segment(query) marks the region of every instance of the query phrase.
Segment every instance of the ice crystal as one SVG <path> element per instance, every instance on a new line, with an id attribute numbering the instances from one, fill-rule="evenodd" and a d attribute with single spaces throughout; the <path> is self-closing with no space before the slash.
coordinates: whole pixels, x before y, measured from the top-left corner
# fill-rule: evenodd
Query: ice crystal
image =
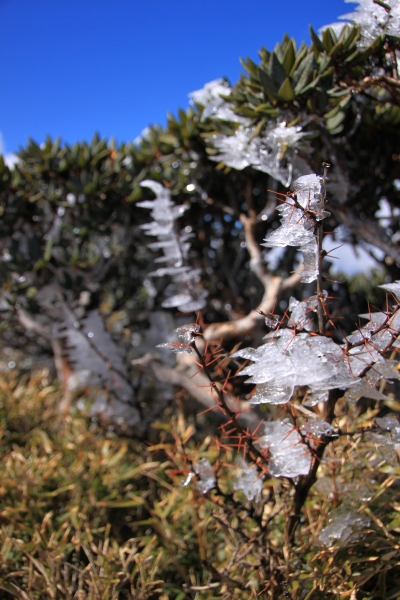
<path id="1" fill-rule="evenodd" d="M 139 207 L 151 209 L 152 221 L 141 226 L 148 235 L 156 236 L 158 240 L 147 245 L 151 250 L 162 250 L 163 255 L 155 259 L 155 263 L 162 263 L 166 264 L 149 275 L 158 276 L 171 275 L 176 286 L 171 288 L 169 296 L 162 301 L 163 308 L 177 308 L 182 312 L 190 312 L 201 310 L 206 304 L 207 292 L 199 287 L 199 271 L 191 268 L 185 264 L 190 247 L 189 240 L 192 234 L 184 232 L 177 234 L 175 230 L 175 222 L 185 211 L 188 207 L 183 205 L 177 206 L 172 201 L 170 191 L 157 182 L 145 179 L 140 185 L 151 189 L 157 197 L 153 200 L 146 200 L 138 203 Z"/>
<path id="2" fill-rule="evenodd" d="M 178 342 L 165 342 L 167 343 L 162 343 L 157 345 L 156 347 L 161 348 L 165 348 L 170 350 L 175 353 L 182 353 L 180 352 L 192 353 L 192 349 L 191 346 L 186 343 Z"/>
<path id="3" fill-rule="evenodd" d="M 304 435 L 319 438 L 323 436 L 330 436 L 334 435 L 335 430 L 332 425 L 320 419 L 314 419 L 307 422 L 301 426 L 301 431 Z"/>
<path id="4" fill-rule="evenodd" d="M 251 466 L 242 458 L 237 458 L 235 461 L 237 468 L 233 482 L 233 489 L 236 491 L 241 489 L 249 501 L 253 501 L 251 500 L 259 501 L 261 497 L 262 487 L 262 478 L 258 475 L 256 465 Z"/>
<path id="5" fill-rule="evenodd" d="M 383 33 L 387 35 L 400 38 L 400 5 L 398 0 L 385 0 L 385 4 L 391 9 L 388 11 L 382 6 L 372 0 L 345 0 L 348 2 L 359 4 L 352 13 L 346 14 L 338 18 L 345 20 L 349 20 L 361 27 L 361 38 L 359 44 L 362 47 L 372 44 L 379 35 Z"/>
<path id="6" fill-rule="evenodd" d="M 236 119 L 229 119 L 240 123 L 233 135 L 214 134 L 211 139 L 214 146 L 218 151 L 218 155 L 209 158 L 223 163 L 233 168 L 241 170 L 249 166 L 267 173 L 286 186 L 290 184 L 292 176 L 292 167 L 291 156 L 285 156 L 298 147 L 301 140 L 306 134 L 302 132 L 301 127 L 288 126 L 284 121 L 269 124 L 263 135 L 255 135 L 256 129 L 250 126 L 250 119 L 239 117 L 235 115 Z M 219 118 L 224 118 L 219 108 Z"/>
<path id="7" fill-rule="evenodd" d="M 332 511 L 328 526 L 321 530 L 318 535 L 318 541 L 325 546 L 330 546 L 337 542 L 342 545 L 346 543 L 354 534 L 360 534 L 363 530 L 369 526 L 370 522 L 369 518 L 362 514 L 358 513 L 346 506 L 343 506 Z"/>
<path id="8" fill-rule="evenodd" d="M 396 450 L 399 445 L 398 432 L 394 432 L 396 436 L 388 435 L 390 436 L 370 432 L 372 433 L 367 433 L 367 437 L 372 443 L 376 445 L 378 452 L 384 461 L 391 466 L 397 467 L 398 463 L 398 459 Z"/>
<path id="9" fill-rule="evenodd" d="M 257 384 L 255 391 L 250 399 L 250 403 L 262 403 L 281 404 L 286 403 L 291 399 L 295 386 L 308 386 L 311 393 L 311 405 L 326 400 L 326 391 L 337 388 L 346 389 L 357 384 L 357 375 L 376 360 L 384 361 L 378 352 L 372 355 L 363 348 L 354 348 L 353 352 L 359 352 L 359 356 L 353 356 L 357 361 L 353 372 L 351 363 L 344 354 L 343 347 L 335 343 L 331 338 L 303 333 L 296 333 L 288 329 L 283 329 L 266 335 L 267 343 L 261 346 L 257 350 L 246 348 L 238 351 L 232 356 L 252 360 L 253 364 L 248 365 L 241 371 L 239 375 L 250 376 L 246 383 Z M 304 314 L 301 321 L 304 327 L 305 321 Z"/>
<path id="10" fill-rule="evenodd" d="M 180 352 L 192 353 L 193 351 L 191 344 L 196 339 L 194 334 L 199 332 L 200 328 L 198 324 L 194 323 L 190 323 L 179 327 L 174 331 L 176 338 L 179 340 L 174 342 L 168 342 L 159 344 L 155 347 L 161 348 L 165 348 L 170 350 L 175 353 L 182 353 Z"/>
<path id="11" fill-rule="evenodd" d="M 391 292 L 396 296 L 396 300 L 400 302 L 400 280 L 398 280 L 394 282 L 389 284 L 380 285 L 379 287 L 380 287 L 389 292 Z"/>
<path id="12" fill-rule="evenodd" d="M 217 79 L 208 83 L 201 89 L 190 93 L 189 97 L 192 104 L 202 105 L 203 109 L 201 116 L 201 121 L 203 121 L 207 118 L 211 117 L 214 119 L 218 119 L 235 122 L 240 122 L 244 119 L 233 112 L 233 104 L 228 102 L 223 96 L 229 96 L 231 89 L 229 85 L 222 79 Z"/>
<path id="13" fill-rule="evenodd" d="M 270 474 L 275 477 L 295 477 L 309 473 L 312 458 L 310 450 L 303 442 L 299 433 L 293 426 L 287 418 L 281 421 L 269 422 L 265 423 L 264 430 L 264 434 L 260 437 L 259 442 L 262 448 L 267 448 L 270 454 L 269 469 Z"/>
<path id="14" fill-rule="evenodd" d="M 193 469 L 198 476 L 200 480 L 196 483 L 196 487 L 201 493 L 205 494 L 216 485 L 216 479 L 211 465 L 207 458 L 201 458 L 198 463 L 193 464 Z"/>
<path id="15" fill-rule="evenodd" d="M 303 282 L 309 283 L 317 279 L 319 268 L 319 254 L 316 236 L 314 235 L 315 221 L 321 220 L 330 214 L 323 209 L 322 186 L 322 178 L 314 174 L 299 177 L 293 184 L 294 193 L 297 201 L 289 197 L 284 204 L 277 209 L 281 214 L 281 226 L 266 236 L 263 245 L 267 247 L 284 247 L 291 246 L 298 247 L 303 256 L 303 265 L 299 271 Z"/>

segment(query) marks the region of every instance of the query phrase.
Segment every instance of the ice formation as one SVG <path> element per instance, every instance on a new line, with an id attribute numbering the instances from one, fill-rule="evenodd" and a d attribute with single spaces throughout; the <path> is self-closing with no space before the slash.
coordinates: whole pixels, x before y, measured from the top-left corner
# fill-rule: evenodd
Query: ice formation
<path id="1" fill-rule="evenodd" d="M 192 348 L 191 344 L 196 339 L 194 334 L 200 332 L 200 326 L 195 323 L 191 323 L 178 327 L 174 332 L 176 337 L 178 341 L 173 342 L 169 342 L 158 344 L 156 347 L 168 349 L 175 353 L 182 353 L 180 352 L 192 353 Z"/>
<path id="2" fill-rule="evenodd" d="M 235 121 L 240 124 L 233 135 L 214 134 L 211 139 L 214 146 L 218 151 L 217 156 L 209 156 L 213 160 L 221 162 L 230 167 L 241 170 L 248 166 L 267 173 L 286 186 L 290 184 L 292 176 L 292 164 L 290 158 L 285 160 L 285 155 L 298 147 L 301 140 L 306 134 L 302 131 L 300 126 L 287 126 L 285 121 L 270 123 L 262 135 L 256 135 L 256 129 L 250 125 L 252 120 L 235 115 Z"/>
<path id="3" fill-rule="evenodd" d="M 198 475 L 199 479 L 196 484 L 196 488 L 202 493 L 205 494 L 216 485 L 216 478 L 211 465 L 207 458 L 201 458 L 198 463 L 193 464 L 193 468 L 194 472 Z"/>
<path id="4" fill-rule="evenodd" d="M 163 251 L 163 255 L 155 259 L 155 262 L 164 265 L 149 275 L 158 276 L 171 275 L 173 283 L 169 287 L 170 294 L 162 303 L 163 308 L 177 308 L 182 312 L 194 312 L 205 307 L 208 293 L 199 286 L 200 277 L 198 269 L 192 269 L 186 264 L 190 245 L 189 239 L 193 234 L 185 232 L 176 233 L 175 228 L 175 222 L 189 207 L 182 205 L 175 205 L 171 199 L 170 191 L 157 182 L 145 179 L 140 185 L 151 189 L 157 197 L 153 200 L 147 200 L 136 203 L 139 207 L 151 209 L 152 221 L 141 226 L 147 234 L 157 237 L 159 241 L 148 244 L 149 249 Z"/>
<path id="5" fill-rule="evenodd" d="M 400 310 L 391 317 L 383 313 L 373 313 L 369 315 L 359 315 L 370 319 L 366 326 L 349 336 L 345 344 L 338 344 L 326 336 L 311 334 L 301 329 L 312 329 L 311 313 L 316 309 L 317 297 L 312 297 L 302 303 L 292 298 L 288 306 L 291 312 L 288 328 L 273 331 L 265 336 L 267 342 L 258 348 L 242 348 L 232 356 L 249 360 L 253 363 L 245 367 L 239 374 L 249 377 L 247 383 L 257 384 L 249 402 L 256 404 L 260 403 L 283 404 L 289 402 L 296 386 L 308 386 L 309 390 L 305 404 L 311 406 L 328 399 L 328 391 L 336 388 L 347 390 L 346 397 L 349 402 L 355 402 L 361 397 L 383 400 L 388 398 L 375 387 L 384 378 L 388 380 L 400 378 L 399 372 L 394 369 L 395 361 L 384 360 L 383 353 L 398 342 Z M 400 285 L 398 282 L 389 286 L 397 285 L 400 291 Z"/>
<path id="6" fill-rule="evenodd" d="M 337 542 L 344 545 L 353 536 L 360 533 L 370 525 L 370 519 L 366 516 L 361 514 L 346 506 L 343 506 L 332 511 L 328 526 L 321 530 L 318 535 L 318 539 L 319 543 L 325 546 L 330 546 Z"/>
<path id="7" fill-rule="evenodd" d="M 322 178 L 314 174 L 299 177 L 292 185 L 296 199 L 288 197 L 284 204 L 276 208 L 281 214 L 281 226 L 266 237 L 263 245 L 267 247 L 282 247 L 293 246 L 298 247 L 303 256 L 303 264 L 301 270 L 301 280 L 306 283 L 316 280 L 319 272 L 319 256 L 317 240 L 314 233 L 315 223 L 330 214 L 323 209 L 324 200 L 322 196 Z"/>
<path id="8" fill-rule="evenodd" d="M 300 429 L 301 433 L 307 437 L 307 439 L 315 437 L 319 438 L 323 436 L 335 436 L 335 428 L 330 424 L 321 419 L 316 418 L 308 421 L 302 425 Z"/>
<path id="9" fill-rule="evenodd" d="M 385 0 L 385 4 L 390 7 L 389 11 L 372 0 L 345 0 L 345 1 L 358 4 L 353 12 L 344 15 L 338 18 L 344 20 L 348 20 L 361 27 L 361 38 L 359 44 L 362 47 L 372 44 L 379 35 L 383 33 L 390 36 L 396 37 L 400 37 L 400 3 L 396 0 Z M 338 26 L 337 22 L 334 26 Z"/>
<path id="10" fill-rule="evenodd" d="M 233 482 L 233 489 L 236 491 L 241 489 L 249 501 L 253 501 L 251 500 L 259 501 L 261 497 L 262 487 L 262 479 L 257 472 L 256 465 L 250 466 L 244 459 L 239 457 L 235 461 L 237 468 Z"/>
<path id="11" fill-rule="evenodd" d="M 243 117 L 236 115 L 233 111 L 234 105 L 221 96 L 229 96 L 232 90 L 226 81 L 222 79 L 217 79 L 205 84 L 203 88 L 190 93 L 189 96 L 191 103 L 199 105 L 203 107 L 201 118 L 201 122 L 210 117 L 214 119 L 219 119 L 234 122 L 243 122 Z"/>
<path id="12" fill-rule="evenodd" d="M 267 448 L 270 454 L 269 467 L 270 474 L 275 477 L 288 477 L 290 478 L 308 474 L 311 466 L 312 458 L 310 449 L 302 440 L 301 436 L 287 418 L 283 420 L 265 423 L 263 435 L 259 438 L 259 442 L 262 448 Z"/>

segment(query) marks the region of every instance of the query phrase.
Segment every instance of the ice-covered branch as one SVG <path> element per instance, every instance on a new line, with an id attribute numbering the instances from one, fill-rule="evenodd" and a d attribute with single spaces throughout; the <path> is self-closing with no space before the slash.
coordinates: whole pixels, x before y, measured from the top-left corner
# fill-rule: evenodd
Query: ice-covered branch
<path id="1" fill-rule="evenodd" d="M 270 123 L 262 135 L 257 135 L 256 128 L 251 126 L 251 120 L 243 118 L 233 135 L 214 134 L 211 139 L 213 145 L 218 152 L 216 156 L 209 156 L 212 160 L 222 162 L 230 167 L 240 170 L 250 166 L 257 170 L 267 173 L 284 185 L 289 186 L 292 178 L 293 164 L 293 151 L 298 148 L 302 139 L 306 134 L 300 126 L 288 126 L 285 121 Z"/>
<path id="2" fill-rule="evenodd" d="M 200 273 L 198 269 L 192 269 L 187 263 L 188 254 L 190 247 L 189 239 L 193 234 L 176 230 L 176 220 L 189 208 L 184 205 L 175 205 L 171 198 L 170 191 L 155 181 L 146 180 L 141 183 L 141 187 L 146 187 L 152 190 L 157 197 L 153 200 L 146 200 L 138 203 L 139 207 L 151 209 L 152 222 L 141 225 L 147 234 L 157 237 L 158 241 L 147 245 L 153 250 L 162 250 L 164 255 L 155 259 L 156 262 L 164 265 L 149 275 L 158 276 L 171 275 L 172 283 L 169 287 L 169 296 L 161 303 L 164 308 L 177 308 L 182 312 L 193 312 L 204 308 L 208 293 L 199 285 L 200 279 Z"/>

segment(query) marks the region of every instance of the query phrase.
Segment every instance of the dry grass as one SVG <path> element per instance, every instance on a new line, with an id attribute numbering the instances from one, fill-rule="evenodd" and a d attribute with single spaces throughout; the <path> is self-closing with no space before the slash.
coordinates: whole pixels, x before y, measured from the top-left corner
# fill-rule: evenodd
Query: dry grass
<path id="1" fill-rule="evenodd" d="M 197 599 L 284 598 L 287 592 L 292 598 L 370 600 L 400 598 L 399 537 L 400 533 L 399 468 L 387 465 L 373 445 L 360 437 L 344 439 L 334 443 L 320 474 L 337 482 L 332 498 L 317 489 L 309 499 L 295 549 L 289 551 L 282 543 L 282 532 L 291 490 L 282 480 L 266 481 L 262 507 L 253 507 L 245 503 L 243 495 L 229 493 L 229 455 L 222 460 L 219 447 L 208 437 L 199 448 L 190 443 L 192 430 L 180 414 L 159 425 L 159 445 L 151 447 L 104 432 L 80 414 L 62 418 L 57 412 L 61 394 L 42 371 L 25 380 L 16 374 L 5 374 L 0 380 L 0 597 L 28 599 Z M 328 521 L 331 510 L 344 500 L 360 511 L 368 514 L 371 524 L 361 538 L 341 547 L 323 549 L 317 543 L 317 534 Z M 191 486 L 183 487 L 179 485 L 190 459 L 206 455 L 213 463 L 220 461 L 220 488 L 204 498 Z M 358 482 L 367 483 L 372 497 L 367 503 L 357 499 Z M 273 488 L 282 504 L 276 516 L 268 491 Z M 174 438 L 186 439 L 184 448 L 174 442 Z"/>

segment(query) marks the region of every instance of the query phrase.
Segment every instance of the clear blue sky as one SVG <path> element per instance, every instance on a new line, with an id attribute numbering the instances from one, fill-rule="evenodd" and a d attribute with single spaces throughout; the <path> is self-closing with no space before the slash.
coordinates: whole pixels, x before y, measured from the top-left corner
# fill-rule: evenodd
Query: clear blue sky
<path id="1" fill-rule="evenodd" d="M 149 123 L 166 123 L 166 113 L 188 105 L 187 94 L 215 78 L 226 76 L 233 84 L 242 72 L 238 57 L 248 55 L 257 61 L 257 51 L 263 45 L 270 50 L 286 31 L 298 41 L 309 41 L 308 24 L 312 23 L 315 29 L 337 20 L 338 16 L 354 9 L 342 0 L 0 0 L 0 54 L 1 58 L 0 129 L 3 141 L 3 152 L 9 154 L 25 144 L 28 136 L 42 143 L 47 133 L 70 143 L 80 140 L 90 140 L 95 131 L 106 137 L 115 136 L 119 142 L 133 140 Z"/>

